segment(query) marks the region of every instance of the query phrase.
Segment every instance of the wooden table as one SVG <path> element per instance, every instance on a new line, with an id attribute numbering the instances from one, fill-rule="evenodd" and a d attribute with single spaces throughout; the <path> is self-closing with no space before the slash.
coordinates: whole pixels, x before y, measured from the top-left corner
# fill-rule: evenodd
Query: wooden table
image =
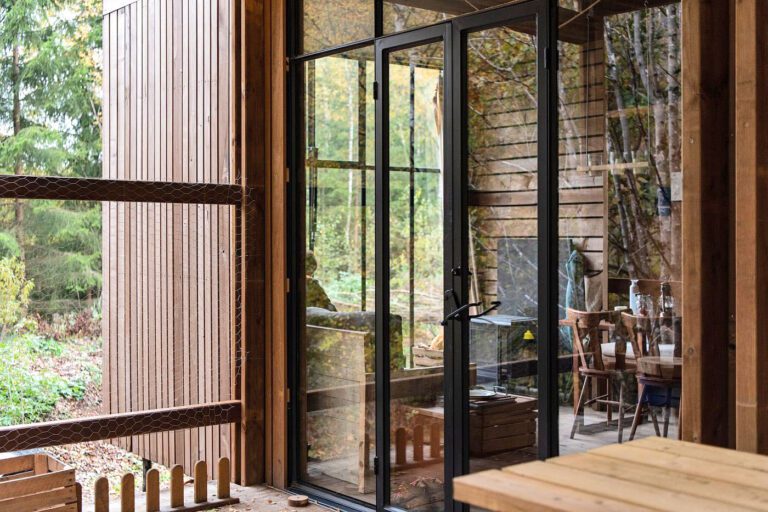
<path id="1" fill-rule="evenodd" d="M 618 445 L 609 445 L 583 453 L 472 474 L 454 479 L 454 499 L 465 503 L 493 511 L 625 511 L 654 510 L 675 512 L 690 511 L 719 511 L 768 510 L 768 457 L 662 438 L 653 437 Z"/>

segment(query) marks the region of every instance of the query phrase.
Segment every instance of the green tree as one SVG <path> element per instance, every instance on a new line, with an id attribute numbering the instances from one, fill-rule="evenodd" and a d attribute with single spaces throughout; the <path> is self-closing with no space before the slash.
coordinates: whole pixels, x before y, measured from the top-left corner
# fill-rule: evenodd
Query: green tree
<path id="1" fill-rule="evenodd" d="M 101 169 L 101 70 L 99 65 L 102 38 L 101 17 L 101 2 L 96 0 L 0 0 L 0 174 L 99 177 Z M 99 204 L 56 201 L 28 201 L 18 200 L 11 203 L 4 203 L 0 212 L 0 231 L 14 235 L 27 270 L 36 282 L 33 300 L 46 302 L 52 299 L 77 299 L 97 294 L 100 287 L 100 225 Z"/>
<path id="2" fill-rule="evenodd" d="M 0 342 L 4 339 L 8 329 L 20 320 L 29 302 L 29 296 L 34 284 L 26 279 L 24 264 L 15 258 L 0 259 Z"/>

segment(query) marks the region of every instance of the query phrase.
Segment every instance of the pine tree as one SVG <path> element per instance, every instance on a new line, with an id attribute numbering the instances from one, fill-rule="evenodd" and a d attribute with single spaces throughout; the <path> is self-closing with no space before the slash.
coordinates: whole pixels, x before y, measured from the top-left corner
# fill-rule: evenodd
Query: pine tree
<path id="1" fill-rule="evenodd" d="M 101 72 L 99 61 L 102 35 L 100 12 L 101 2 L 94 0 L 0 0 L 0 174 L 88 177 L 99 177 L 101 167 L 100 104 Z M 46 303 L 51 300 L 78 299 L 98 294 L 100 286 L 100 204 L 57 201 L 18 201 L 0 203 L 0 233 L 12 234 L 18 243 L 28 273 L 35 283 L 33 301 Z"/>

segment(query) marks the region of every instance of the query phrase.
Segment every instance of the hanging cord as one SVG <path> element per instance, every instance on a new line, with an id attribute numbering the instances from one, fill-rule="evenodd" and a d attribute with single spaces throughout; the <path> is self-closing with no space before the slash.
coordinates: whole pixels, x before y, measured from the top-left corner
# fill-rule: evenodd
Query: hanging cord
<path id="1" fill-rule="evenodd" d="M 648 128 L 648 159 L 650 163 L 650 156 L 653 151 L 653 144 L 654 130 L 652 124 L 652 114 L 653 100 L 651 76 L 651 70 L 653 54 L 652 49 L 652 23 L 648 22 L 650 14 L 648 0 L 645 0 L 644 5 L 644 10 L 646 21 L 647 56 L 646 57 L 646 78 L 648 86 L 647 94 L 648 94 L 647 124 Z"/>
<path id="2" fill-rule="evenodd" d="M 587 32 L 586 36 L 587 45 L 585 54 L 586 60 L 585 100 L 584 121 L 584 154 L 582 157 L 586 156 L 585 163 L 588 168 L 592 166 L 589 144 L 590 90 L 590 85 L 592 77 L 592 66 L 590 65 L 591 51 L 591 39 L 592 7 L 601 1 L 597 0 L 586 10 Z"/>
<path id="3" fill-rule="evenodd" d="M 586 8 L 578 12 L 578 13 L 561 24 L 560 24 L 558 28 L 561 29 L 567 26 L 584 15 L 590 13 L 595 6 L 602 2 L 602 0 L 596 0 Z"/>

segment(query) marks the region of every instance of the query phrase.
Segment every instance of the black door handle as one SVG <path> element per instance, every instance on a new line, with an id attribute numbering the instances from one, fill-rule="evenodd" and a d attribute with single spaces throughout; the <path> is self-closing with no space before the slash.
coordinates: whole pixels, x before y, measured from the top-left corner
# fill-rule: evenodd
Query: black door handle
<path id="1" fill-rule="evenodd" d="M 482 312 L 476 315 L 470 315 L 469 318 L 472 319 L 480 318 L 488 314 L 497 309 L 501 305 L 501 301 L 492 301 L 490 307 Z"/>
<path id="2" fill-rule="evenodd" d="M 460 319 L 460 316 L 471 307 L 475 307 L 483 304 L 479 302 L 477 303 L 469 303 L 462 306 L 450 313 L 440 322 L 441 326 L 445 326 L 451 320 Z"/>

